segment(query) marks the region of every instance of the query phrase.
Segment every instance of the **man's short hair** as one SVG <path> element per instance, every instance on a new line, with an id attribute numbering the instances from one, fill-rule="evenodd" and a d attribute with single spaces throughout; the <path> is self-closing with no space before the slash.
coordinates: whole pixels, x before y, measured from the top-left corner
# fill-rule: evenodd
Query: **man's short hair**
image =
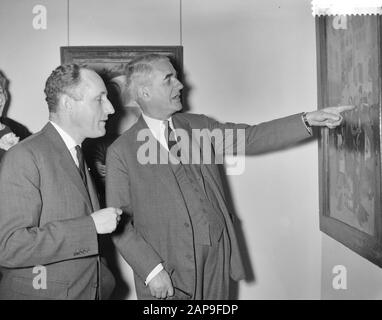
<path id="1" fill-rule="evenodd" d="M 47 79 L 44 90 L 46 97 L 45 99 L 48 105 L 49 112 L 53 113 L 57 111 L 58 102 L 62 94 L 67 94 L 74 98 L 80 99 L 80 97 L 77 97 L 75 90 L 81 82 L 81 69 L 87 69 L 84 67 L 82 67 L 76 64 L 64 64 L 56 68 Z"/>
<path id="2" fill-rule="evenodd" d="M 1 71 L 0 72 L 0 94 L 4 94 L 5 97 L 5 101 L 7 101 L 8 97 L 8 90 L 7 92 L 8 81 L 7 79 Z"/>
<path id="3" fill-rule="evenodd" d="M 159 54 L 146 54 L 138 57 L 134 59 L 128 64 L 127 71 L 127 86 L 131 100 L 137 101 L 137 88 L 142 85 L 148 84 L 150 78 L 149 77 L 152 73 L 154 69 L 153 64 L 160 61 L 169 61 L 169 58 L 167 56 Z"/>

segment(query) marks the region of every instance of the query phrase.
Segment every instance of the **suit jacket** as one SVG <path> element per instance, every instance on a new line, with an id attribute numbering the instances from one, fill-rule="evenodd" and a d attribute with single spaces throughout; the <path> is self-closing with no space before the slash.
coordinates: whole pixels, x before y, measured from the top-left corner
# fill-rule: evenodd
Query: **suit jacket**
<path id="1" fill-rule="evenodd" d="M 184 231 L 185 222 L 189 221 L 189 216 L 174 174 L 168 164 L 142 164 L 136 159 L 145 141 L 138 141 L 138 133 L 149 129 L 141 116 L 136 124 L 127 131 L 109 147 L 107 157 L 106 192 L 108 205 L 124 208 L 126 223 L 120 225 L 113 239 L 121 254 L 133 269 L 138 297 L 149 297 L 148 288 L 143 284 L 146 278 L 156 265 L 163 263 L 166 270 L 171 274 L 176 270 L 178 274 L 189 271 L 190 265 L 185 263 L 185 256 L 194 255 L 194 238 Z M 172 118 L 177 134 L 181 128 L 192 138 L 192 129 L 208 129 L 210 133 L 215 129 L 223 130 L 224 143 L 220 143 L 210 135 L 204 143 L 213 145 L 213 158 L 230 150 L 234 150 L 241 143 L 235 137 L 235 129 L 244 129 L 245 135 L 241 142 L 245 144 L 245 154 L 255 154 L 281 148 L 310 136 L 299 114 L 253 126 L 244 124 L 220 123 L 203 115 L 177 113 Z M 210 199 L 214 208 L 223 215 L 230 245 L 225 247 L 230 258 L 230 276 L 237 281 L 245 276 L 231 216 L 228 207 L 218 167 L 212 158 L 212 164 L 200 164 L 201 184 L 208 183 L 214 194 Z M 203 147 L 192 142 L 192 152 L 203 152 Z M 159 146 L 160 152 L 165 150 Z"/>
<path id="2" fill-rule="evenodd" d="M 100 208 L 93 184 L 88 174 L 88 192 L 67 147 L 54 127 L 49 122 L 43 129 L 10 149 L 3 158 L 0 169 L 0 262 L 2 277 L 0 281 L 0 299 L 95 299 L 99 277 L 101 286 L 99 292 L 102 298 L 107 298 L 114 286 L 114 278 L 105 266 L 99 261 L 98 242 L 95 226 L 90 214 Z M 46 273 L 46 289 L 35 288 L 42 273 L 35 266 L 44 265 Z"/>

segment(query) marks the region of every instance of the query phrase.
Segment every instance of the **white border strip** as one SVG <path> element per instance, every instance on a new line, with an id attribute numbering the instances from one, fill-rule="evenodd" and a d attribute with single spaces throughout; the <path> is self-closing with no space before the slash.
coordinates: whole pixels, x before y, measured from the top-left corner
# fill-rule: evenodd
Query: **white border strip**
<path id="1" fill-rule="evenodd" d="M 382 14 L 382 0 L 312 0 L 312 12 L 313 16 L 330 15 L 371 15 Z"/>

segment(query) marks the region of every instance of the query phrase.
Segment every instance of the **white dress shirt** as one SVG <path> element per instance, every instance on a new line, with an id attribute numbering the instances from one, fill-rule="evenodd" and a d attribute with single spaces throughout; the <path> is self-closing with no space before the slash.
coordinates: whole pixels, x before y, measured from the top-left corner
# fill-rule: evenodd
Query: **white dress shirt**
<path id="1" fill-rule="evenodd" d="M 75 142 L 75 140 L 66 132 L 58 125 L 55 122 L 51 121 L 50 122 L 58 132 L 61 137 L 62 138 L 72 157 L 78 168 L 79 166 L 76 149 L 74 148 L 78 145 L 82 146 L 81 145 Z"/>
<path id="2" fill-rule="evenodd" d="M 167 139 L 165 136 L 166 122 L 169 121 L 169 124 L 172 130 L 174 130 L 173 122 L 172 121 L 172 117 L 171 117 L 166 120 L 159 120 L 148 116 L 143 113 L 142 112 L 142 116 L 149 128 L 153 135 L 161 144 L 168 152 L 169 150 L 167 143 Z"/>

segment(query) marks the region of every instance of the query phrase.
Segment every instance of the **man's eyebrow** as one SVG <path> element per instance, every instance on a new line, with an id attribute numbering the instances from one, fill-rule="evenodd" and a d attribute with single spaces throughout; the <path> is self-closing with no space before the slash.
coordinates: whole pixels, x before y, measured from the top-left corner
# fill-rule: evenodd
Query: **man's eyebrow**
<path id="1" fill-rule="evenodd" d="M 166 77 L 165 75 L 164 80 L 166 80 L 172 77 L 172 76 L 176 76 L 176 71 L 174 75 L 174 73 L 170 73 L 166 74 Z"/>
<path id="2" fill-rule="evenodd" d="M 108 92 L 107 94 L 107 91 L 103 91 L 101 92 L 95 96 L 95 99 L 98 99 L 104 96 L 107 96 Z"/>

